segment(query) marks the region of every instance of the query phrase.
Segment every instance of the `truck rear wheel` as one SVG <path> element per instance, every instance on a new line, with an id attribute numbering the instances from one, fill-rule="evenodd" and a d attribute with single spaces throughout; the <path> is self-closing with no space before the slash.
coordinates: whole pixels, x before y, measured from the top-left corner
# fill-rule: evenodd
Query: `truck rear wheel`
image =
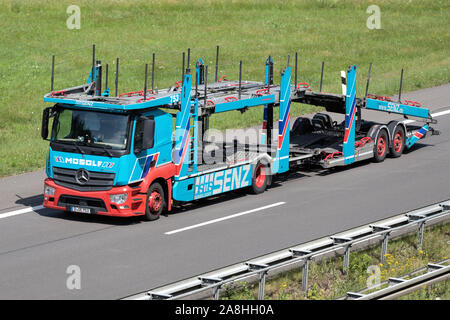
<path id="1" fill-rule="evenodd" d="M 146 204 L 145 219 L 151 221 L 157 220 L 160 216 L 165 207 L 164 189 L 159 182 L 154 182 L 150 187 L 147 193 Z"/>
<path id="2" fill-rule="evenodd" d="M 388 135 L 387 131 L 384 129 L 379 130 L 379 131 L 375 140 L 374 151 L 374 161 L 377 162 L 382 162 L 386 158 L 388 151 L 389 142 Z"/>
<path id="3" fill-rule="evenodd" d="M 270 177 L 270 172 L 268 164 L 264 161 L 258 161 L 254 168 L 252 182 L 251 190 L 253 194 L 259 194 L 265 191 L 267 187 Z"/>
<path id="4" fill-rule="evenodd" d="M 391 146 L 390 147 L 390 152 L 392 156 L 392 157 L 396 158 L 401 156 L 404 150 L 405 146 L 405 134 L 404 130 L 401 126 L 397 126 L 397 127 L 393 133 Z"/>

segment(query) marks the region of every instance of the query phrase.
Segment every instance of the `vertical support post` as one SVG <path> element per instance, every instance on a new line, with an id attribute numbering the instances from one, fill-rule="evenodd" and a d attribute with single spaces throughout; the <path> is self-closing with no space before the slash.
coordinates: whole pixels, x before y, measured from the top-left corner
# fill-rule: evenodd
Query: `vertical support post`
<path id="1" fill-rule="evenodd" d="M 310 258 L 307 258 L 303 267 L 302 280 L 302 289 L 305 293 L 306 296 L 308 289 L 308 278 L 309 268 Z"/>
<path id="2" fill-rule="evenodd" d="M 239 67 L 239 81 L 238 96 L 239 101 L 241 98 L 241 90 L 242 74 L 242 60 L 240 60 Z"/>
<path id="3" fill-rule="evenodd" d="M 258 300 L 264 300 L 265 282 L 266 275 L 266 271 L 262 271 L 260 274 L 259 284 L 258 295 Z"/>
<path id="4" fill-rule="evenodd" d="M 53 92 L 54 88 L 54 78 L 55 62 L 55 55 L 53 55 L 52 58 L 52 64 L 51 81 L 51 92 Z"/>
<path id="5" fill-rule="evenodd" d="M 145 64 L 145 73 L 144 88 L 144 102 L 146 101 L 147 87 L 148 70 L 148 64 Z"/>
<path id="6" fill-rule="evenodd" d="M 294 249 L 292 250 L 291 251 L 295 258 L 296 257 L 306 256 L 304 261 L 305 263 L 303 267 L 302 280 L 302 289 L 307 295 L 308 283 L 308 276 L 309 264 L 312 256 L 307 256 L 308 255 L 312 253 L 312 251 L 308 250 L 300 250 Z"/>
<path id="7" fill-rule="evenodd" d="M 273 61 L 271 57 L 270 56 L 266 59 L 265 66 L 265 84 L 267 87 L 267 91 L 270 92 L 270 85 L 273 84 Z M 268 104 L 264 105 L 263 122 L 261 134 L 261 138 L 257 141 L 264 145 L 267 143 L 266 138 L 269 139 L 267 138 L 268 126 Z M 259 151 L 259 143 L 258 145 L 258 153 Z"/>
<path id="8" fill-rule="evenodd" d="M 383 237 L 381 253 L 381 262 L 384 266 L 385 262 L 385 257 L 387 253 L 388 243 L 389 236 L 389 232 L 385 232 Z"/>
<path id="9" fill-rule="evenodd" d="M 238 140 L 235 138 L 234 137 L 233 144 L 234 159 L 234 163 L 237 163 L 238 160 L 237 155 L 237 148 Z"/>
<path id="10" fill-rule="evenodd" d="M 223 149 L 222 157 L 223 163 L 226 163 L 227 156 L 226 153 L 226 142 L 224 137 L 224 140 L 222 142 L 222 151 Z"/>
<path id="11" fill-rule="evenodd" d="M 298 54 L 296 51 L 295 56 L 295 78 L 294 85 L 297 86 L 298 76 Z"/>
<path id="12" fill-rule="evenodd" d="M 425 221 L 421 221 L 419 225 L 418 236 L 418 249 L 421 250 L 422 248 L 423 243 L 423 239 L 424 231 Z"/>
<path id="13" fill-rule="evenodd" d="M 372 65 L 372 62 L 370 62 L 369 67 L 367 80 L 366 85 L 365 95 L 365 99 L 367 99 L 368 92 L 370 81 L 370 77 Z"/>
<path id="14" fill-rule="evenodd" d="M 100 59 L 97 63 L 96 86 L 97 96 L 101 96 L 102 86 L 102 68 Z"/>
<path id="15" fill-rule="evenodd" d="M 208 105 L 207 104 L 207 93 L 208 75 L 208 67 L 206 64 L 205 68 L 204 81 L 204 106 Z M 202 118 L 203 119 L 202 128 L 202 138 L 205 131 L 206 132 L 209 128 L 209 114 L 205 114 Z M 203 137 L 202 140 L 203 142 Z"/>
<path id="16" fill-rule="evenodd" d="M 324 70 L 324 61 L 322 61 L 321 74 L 320 83 L 320 87 L 319 92 L 322 92 L 323 74 Z"/>
<path id="17" fill-rule="evenodd" d="M 181 84 L 183 84 L 185 72 L 185 52 L 183 52 L 182 55 L 182 75 Z"/>
<path id="18" fill-rule="evenodd" d="M 348 274 L 349 267 L 350 253 L 350 245 L 348 245 L 346 246 L 345 247 L 344 261 L 343 272 L 344 274 Z"/>
<path id="19" fill-rule="evenodd" d="M 404 70 L 402 67 L 401 74 L 400 82 L 399 93 L 398 102 L 401 103 L 402 86 L 403 76 Z"/>
<path id="20" fill-rule="evenodd" d="M 190 70 L 190 48 L 188 48 L 187 61 L 187 69 Z"/>
<path id="21" fill-rule="evenodd" d="M 289 67 L 290 61 L 290 55 L 288 55 L 287 58 L 287 63 L 286 67 Z"/>
<path id="22" fill-rule="evenodd" d="M 222 286 L 218 285 L 217 285 L 214 290 L 214 300 L 219 300 L 219 296 L 220 288 Z"/>
<path id="23" fill-rule="evenodd" d="M 267 270 L 263 270 L 269 266 L 265 264 L 247 263 L 250 269 L 250 270 L 254 271 L 256 270 L 260 271 L 259 274 L 259 281 L 258 296 L 258 300 L 264 300 L 265 279 L 266 278 Z"/>
<path id="24" fill-rule="evenodd" d="M 152 85 L 151 90 L 152 88 L 152 94 L 154 91 L 154 81 L 155 65 L 155 53 L 153 53 L 152 56 Z"/>
<path id="25" fill-rule="evenodd" d="M 116 61 L 116 70 L 115 87 L 115 94 L 117 98 L 118 96 L 118 87 L 119 71 L 119 58 L 117 58 Z"/>
<path id="26" fill-rule="evenodd" d="M 350 257 L 350 251 L 352 238 L 344 237 L 332 237 L 333 240 L 335 244 L 342 244 L 344 248 L 345 252 L 344 253 L 343 270 L 343 274 L 347 274 L 348 273 Z"/>
<path id="27" fill-rule="evenodd" d="M 95 71 L 94 73 L 95 67 L 95 44 L 93 44 L 92 49 L 92 80 L 95 81 L 94 78 L 94 77 Z"/>
<path id="28" fill-rule="evenodd" d="M 197 173 L 198 165 L 198 154 L 199 140 L 198 142 L 199 132 L 198 130 L 199 128 L 198 105 L 198 99 L 196 96 L 194 104 L 194 120 L 193 118 L 194 124 L 194 131 L 192 139 L 193 141 L 193 147 L 192 158 L 193 156 L 192 162 L 193 166 L 192 167 L 192 171 L 193 173 Z"/>
<path id="29" fill-rule="evenodd" d="M 109 92 L 107 91 L 110 91 L 108 89 L 109 73 L 109 64 L 106 64 L 106 70 L 105 85 L 105 91 Z"/>
<path id="30" fill-rule="evenodd" d="M 267 141 L 266 143 L 267 147 L 267 152 L 269 156 L 272 156 L 272 140 L 273 120 L 273 112 L 274 104 L 268 104 L 267 107 L 267 123 L 266 127 Z"/>
<path id="31" fill-rule="evenodd" d="M 216 49 L 216 56 L 215 73 L 215 82 L 219 81 L 218 80 L 218 73 L 219 57 L 219 46 L 217 46 Z"/>

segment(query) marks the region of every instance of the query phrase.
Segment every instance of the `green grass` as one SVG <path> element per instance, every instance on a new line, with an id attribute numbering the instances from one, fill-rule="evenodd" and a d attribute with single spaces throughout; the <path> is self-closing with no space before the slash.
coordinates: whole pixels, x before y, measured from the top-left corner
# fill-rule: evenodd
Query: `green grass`
<path id="1" fill-rule="evenodd" d="M 16 0 L 12 1 L 0 0 L 0 176 L 35 170 L 44 166 L 47 143 L 40 139 L 40 123 L 43 106 L 43 95 L 50 90 L 51 55 L 56 54 L 55 90 L 84 83 L 91 63 L 91 44 L 96 43 L 97 58 L 110 65 L 111 70 L 115 70 L 114 59 L 120 57 L 120 92 L 143 89 L 144 63 L 151 63 L 151 53 L 156 52 L 156 86 L 160 88 L 169 86 L 181 78 L 181 52 L 191 46 L 193 62 L 201 56 L 213 70 L 216 44 L 221 46 L 221 62 L 220 73 L 237 80 L 239 60 L 243 60 L 244 79 L 263 80 L 265 58 L 271 54 L 275 60 L 275 82 L 279 82 L 279 71 L 285 66 L 288 54 L 299 53 L 299 81 L 309 82 L 314 90 L 318 90 L 321 62 L 325 60 L 324 91 L 340 93 L 339 71 L 351 64 L 358 64 L 358 95 L 363 93 L 368 65 L 373 61 L 371 92 L 386 95 L 397 92 L 401 67 L 405 69 L 404 92 L 450 82 L 450 10 L 448 0 L 420 1 L 375 1 L 381 10 L 381 30 L 366 29 L 367 8 L 373 1 L 351 0 L 346 1 L 326 0 L 292 1 L 267 0 L 231 1 L 133 1 L 129 0 L 107 1 L 76 1 L 81 10 L 81 30 L 69 30 L 66 26 L 67 8 L 73 1 Z M 261 110 L 252 110 L 242 116 L 237 112 L 213 117 L 211 124 L 217 128 L 248 126 L 260 123 L 262 116 Z M 316 108 L 294 105 L 293 116 L 316 111 Z M 110 83 L 114 75 L 111 71 Z"/>
<path id="2" fill-rule="evenodd" d="M 368 277 L 372 275 L 369 271 L 369 266 L 379 266 L 381 282 L 386 281 L 391 277 L 400 277 L 425 266 L 429 263 L 435 263 L 450 257 L 449 243 L 450 239 L 450 222 L 445 224 L 426 228 L 422 250 L 417 249 L 417 233 L 412 234 L 389 241 L 388 250 L 384 264 L 380 263 L 381 246 L 378 245 L 362 251 L 351 252 L 349 270 L 348 274 L 343 273 L 343 256 L 331 258 L 318 262 L 311 261 L 309 269 L 309 286 L 307 295 L 302 289 L 302 269 L 292 270 L 273 277 L 266 281 L 265 294 L 265 299 L 285 300 L 304 299 L 312 300 L 333 299 L 345 296 L 346 292 L 350 291 L 355 292 L 366 288 Z M 450 299 L 450 281 L 447 280 L 416 291 L 405 296 L 400 299 Z M 221 294 L 221 298 L 227 300 L 252 300 L 257 298 L 258 292 L 258 284 L 240 283 L 237 288 L 228 287 Z"/>

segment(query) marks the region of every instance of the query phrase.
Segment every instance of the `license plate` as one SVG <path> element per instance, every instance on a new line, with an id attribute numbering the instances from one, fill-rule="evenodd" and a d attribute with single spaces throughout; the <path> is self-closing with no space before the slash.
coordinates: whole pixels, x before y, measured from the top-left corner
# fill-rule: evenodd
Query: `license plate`
<path id="1" fill-rule="evenodd" d="M 90 208 L 79 207 L 75 206 L 71 206 L 70 208 L 69 206 L 69 210 L 72 212 L 83 213 L 89 214 L 94 213 L 92 209 Z"/>

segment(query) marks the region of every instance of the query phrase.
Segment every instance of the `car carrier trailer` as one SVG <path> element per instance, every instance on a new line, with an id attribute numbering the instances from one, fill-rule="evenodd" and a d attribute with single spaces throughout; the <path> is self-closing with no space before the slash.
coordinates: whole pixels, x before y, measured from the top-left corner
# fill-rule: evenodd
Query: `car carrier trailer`
<path id="1" fill-rule="evenodd" d="M 218 195 L 229 191 L 245 188 L 256 194 L 264 192 L 271 183 L 273 175 L 285 173 L 299 165 L 316 165 L 326 168 L 347 165 L 371 158 L 380 163 L 389 154 L 396 158 L 433 130 L 429 125 L 435 122 L 428 109 L 413 101 L 394 102 L 390 98 L 366 94 L 364 98 L 356 98 L 356 66 L 351 66 L 342 74 L 343 94 L 334 94 L 312 91 L 306 83 L 292 83 L 291 68 L 288 64 L 281 73 L 281 84 L 273 84 L 273 60 L 270 56 L 265 63 L 265 82 L 242 80 L 242 61 L 238 80 L 228 80 L 223 76 L 208 83 L 208 68 L 200 58 L 196 63 L 194 75 L 190 74 L 188 53 L 187 69 L 183 64 L 182 81 L 167 89 L 157 90 L 147 87 L 147 64 L 143 90 L 118 94 L 116 77 L 116 96 L 111 96 L 108 86 L 102 91 L 102 66 L 99 60 L 93 65 L 88 83 L 68 89 L 53 91 L 45 95 L 44 101 L 55 104 L 43 110 L 42 137 L 50 141 L 46 164 L 46 175 L 43 203 L 45 207 L 73 212 L 118 216 L 144 216 L 149 220 L 156 220 L 164 210 L 171 211 L 174 203 L 181 203 Z M 243 112 L 254 107 L 263 107 L 263 132 L 256 143 L 234 143 L 208 141 L 205 132 L 209 126 L 209 117 L 213 114 L 236 111 Z M 330 113 L 345 114 L 345 121 L 338 123 L 332 120 L 328 113 L 317 113 L 312 118 L 298 117 L 290 130 L 290 108 L 292 102 L 323 106 Z M 364 109 L 399 115 L 421 121 L 423 125 L 411 125 L 399 120 L 382 123 L 363 120 L 361 114 Z M 213 150 L 210 155 L 215 161 L 204 161 L 205 145 Z M 274 108 L 278 109 L 278 135 L 274 130 Z M 49 140 L 49 118 L 54 118 Z M 295 79 L 297 79 L 297 58 L 296 54 Z"/>

